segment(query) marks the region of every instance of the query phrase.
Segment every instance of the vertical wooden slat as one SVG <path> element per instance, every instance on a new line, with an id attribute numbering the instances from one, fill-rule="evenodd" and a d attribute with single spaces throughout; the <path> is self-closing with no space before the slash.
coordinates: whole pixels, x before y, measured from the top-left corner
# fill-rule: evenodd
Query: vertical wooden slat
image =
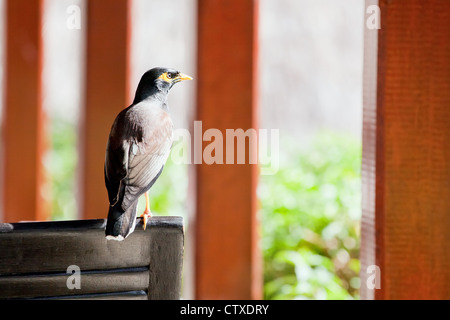
<path id="1" fill-rule="evenodd" d="M 245 299 L 260 298 L 262 294 L 260 257 L 257 242 L 258 241 L 256 215 L 257 206 L 256 193 L 258 170 L 257 165 L 249 163 L 245 164 L 201 164 L 197 166 L 196 258 L 195 286 L 196 299 Z M 226 161 L 225 149 L 226 129 L 257 129 L 257 7 L 258 1 L 248 0 L 222 0 L 212 1 L 198 0 L 198 26 L 197 119 L 202 121 L 203 132 L 211 128 L 220 129 L 224 142 L 223 160 Z M 246 146 L 247 155 L 250 148 Z"/>
<path id="2" fill-rule="evenodd" d="M 43 11 L 43 0 L 7 0 L 5 4 L 6 30 L 5 91 L 5 98 L 3 127 L 3 163 L 4 175 L 2 200 L 3 198 L 3 221 L 11 222 L 23 220 L 45 220 L 47 216 L 43 194 L 43 178 L 42 159 L 44 148 L 44 135 L 43 128 L 44 117 L 42 107 L 42 82 L 43 42 L 41 34 Z"/>
<path id="3" fill-rule="evenodd" d="M 149 281 L 148 300 L 175 300 L 180 298 L 182 277 L 184 246 L 184 239 L 183 220 L 179 217 L 154 217 L 150 223 L 149 230 L 143 231 L 150 233 L 150 240 L 151 245 L 150 250 Z"/>
<path id="4" fill-rule="evenodd" d="M 377 81 L 378 33 L 378 29 L 368 29 L 364 23 L 364 57 L 363 100 L 363 141 L 362 164 L 362 192 L 361 247 L 360 253 L 361 269 L 361 296 L 366 299 L 375 299 L 376 290 L 368 290 L 366 283 L 370 275 L 366 272 L 371 265 L 380 265 L 381 259 L 382 237 L 376 237 L 376 221 L 377 217 L 379 221 L 382 216 L 381 212 L 382 208 L 379 195 L 383 194 L 380 189 L 383 185 L 382 183 L 376 183 L 376 178 L 380 179 L 382 170 L 383 161 L 376 161 L 377 142 L 381 144 L 381 139 L 377 139 L 377 128 L 381 131 L 383 122 L 379 121 L 377 126 L 377 115 L 382 114 L 376 110 L 381 110 L 382 105 L 377 109 Z M 366 8 L 372 5 L 378 5 L 378 0 L 366 0 Z M 377 255 L 374 252 L 378 249 Z M 379 156 L 383 153 L 379 152 Z"/>
<path id="5" fill-rule="evenodd" d="M 130 17 L 130 0 L 96 0 L 87 2 L 87 13 L 85 95 L 85 103 L 83 115 L 83 122 L 80 128 L 82 139 L 80 162 L 81 166 L 81 214 L 83 218 L 105 218 L 107 214 L 108 203 L 106 189 L 104 183 L 103 168 L 106 145 L 111 126 L 115 117 L 120 111 L 131 103 L 131 99 L 129 95 L 129 59 L 131 27 Z"/>
<path id="6" fill-rule="evenodd" d="M 372 66 L 373 61 L 366 64 L 365 73 L 363 176 L 363 210 L 361 292 L 362 298 L 389 299 L 450 299 L 450 199 L 450 147 L 450 2 L 445 0 L 383 1 L 379 2 L 381 13 L 381 28 L 376 36 L 366 37 L 366 57 L 375 54 L 376 69 Z M 364 267 L 372 264 L 380 266 L 381 275 L 381 288 L 372 290 L 366 286 L 366 280 L 369 276 Z"/>

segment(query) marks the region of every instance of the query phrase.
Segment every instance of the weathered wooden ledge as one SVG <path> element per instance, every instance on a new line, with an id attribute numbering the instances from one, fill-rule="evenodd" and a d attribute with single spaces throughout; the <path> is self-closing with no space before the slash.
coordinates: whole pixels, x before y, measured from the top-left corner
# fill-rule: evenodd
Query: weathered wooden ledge
<path id="1" fill-rule="evenodd" d="M 106 240 L 104 233 L 106 219 L 45 222 L 0 223 L 0 298 L 68 298 L 121 299 L 180 299 L 184 239 L 183 222 L 182 217 L 166 216 L 159 216 L 150 218 L 147 224 L 147 230 L 143 230 L 141 220 L 137 222 L 135 231 L 123 241 Z M 79 269 L 80 288 L 69 288 L 68 284 L 73 271 L 68 271 L 71 265 Z"/>

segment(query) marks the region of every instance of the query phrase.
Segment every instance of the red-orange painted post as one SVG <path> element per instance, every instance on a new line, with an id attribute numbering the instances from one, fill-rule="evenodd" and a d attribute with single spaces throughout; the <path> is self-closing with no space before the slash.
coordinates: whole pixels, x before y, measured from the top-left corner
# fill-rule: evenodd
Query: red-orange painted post
<path id="1" fill-rule="evenodd" d="M 361 297 L 367 299 L 450 299 L 450 198 L 450 147 L 450 2 L 443 0 L 418 1 L 387 1 L 366 1 L 366 8 L 373 4 L 378 5 L 381 11 L 381 30 L 365 30 L 365 42 L 363 162 L 362 166 L 363 202 L 361 261 Z"/>
<path id="2" fill-rule="evenodd" d="M 49 217 L 43 192 L 44 177 L 42 160 L 45 139 L 44 130 L 44 116 L 42 108 L 42 83 L 43 41 L 41 35 L 43 12 L 43 0 L 6 0 L 5 5 L 6 29 L 6 50 L 4 87 L 5 97 L 3 126 L 3 167 L 4 171 L 2 184 L 3 220 L 9 222 L 24 220 L 45 220 Z"/>
<path id="3" fill-rule="evenodd" d="M 262 297 L 262 280 L 256 216 L 257 206 L 256 190 L 258 173 L 258 167 L 247 160 L 246 164 L 197 164 L 197 198 L 195 283 L 197 299 L 253 299 Z M 226 149 L 225 145 L 226 129 L 257 129 L 258 110 L 257 105 L 257 0 L 198 0 L 198 45 L 197 100 L 197 120 L 201 120 L 203 131 L 213 128 L 219 129 L 224 139 L 223 161 L 226 162 Z M 249 149 L 248 145 L 245 151 L 248 155 Z M 210 143 L 204 142 L 203 147 Z"/>
<path id="4" fill-rule="evenodd" d="M 108 206 L 107 195 L 104 183 L 103 168 L 106 145 L 111 126 L 117 114 L 132 102 L 129 96 L 130 41 L 131 33 L 130 5 L 131 1 L 127 0 L 96 0 L 87 2 L 86 58 L 85 105 L 80 129 L 82 138 L 82 143 L 80 152 L 81 186 L 80 192 L 82 199 L 81 214 L 83 218 L 106 218 Z"/>

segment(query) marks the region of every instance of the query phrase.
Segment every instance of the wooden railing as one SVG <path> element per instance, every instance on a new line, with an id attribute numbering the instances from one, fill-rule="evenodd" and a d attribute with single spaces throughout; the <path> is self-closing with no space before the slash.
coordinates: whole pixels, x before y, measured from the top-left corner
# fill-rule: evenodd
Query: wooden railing
<path id="1" fill-rule="evenodd" d="M 0 299 L 130 299 L 143 300 L 180 299 L 182 275 L 184 238 L 183 233 L 183 218 L 172 217 L 154 217 L 147 222 L 147 227 L 144 232 L 141 220 L 137 221 L 137 230 L 124 241 L 110 241 L 104 238 L 105 219 L 80 220 L 57 222 L 0 223 Z"/>

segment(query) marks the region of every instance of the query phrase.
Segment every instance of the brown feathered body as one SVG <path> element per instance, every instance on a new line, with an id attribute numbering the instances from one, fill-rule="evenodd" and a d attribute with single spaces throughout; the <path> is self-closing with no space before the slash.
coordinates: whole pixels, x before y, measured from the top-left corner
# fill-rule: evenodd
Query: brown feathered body
<path id="1" fill-rule="evenodd" d="M 150 189 L 161 173 L 164 165 L 170 153 L 173 135 L 173 125 L 165 103 L 157 97 L 150 97 L 123 110 L 116 118 L 112 126 L 107 145 L 104 170 L 105 174 L 105 182 L 108 192 L 110 205 L 106 229 L 106 236 L 118 240 L 123 240 L 133 231 L 135 226 L 137 205 L 139 197 Z"/>

